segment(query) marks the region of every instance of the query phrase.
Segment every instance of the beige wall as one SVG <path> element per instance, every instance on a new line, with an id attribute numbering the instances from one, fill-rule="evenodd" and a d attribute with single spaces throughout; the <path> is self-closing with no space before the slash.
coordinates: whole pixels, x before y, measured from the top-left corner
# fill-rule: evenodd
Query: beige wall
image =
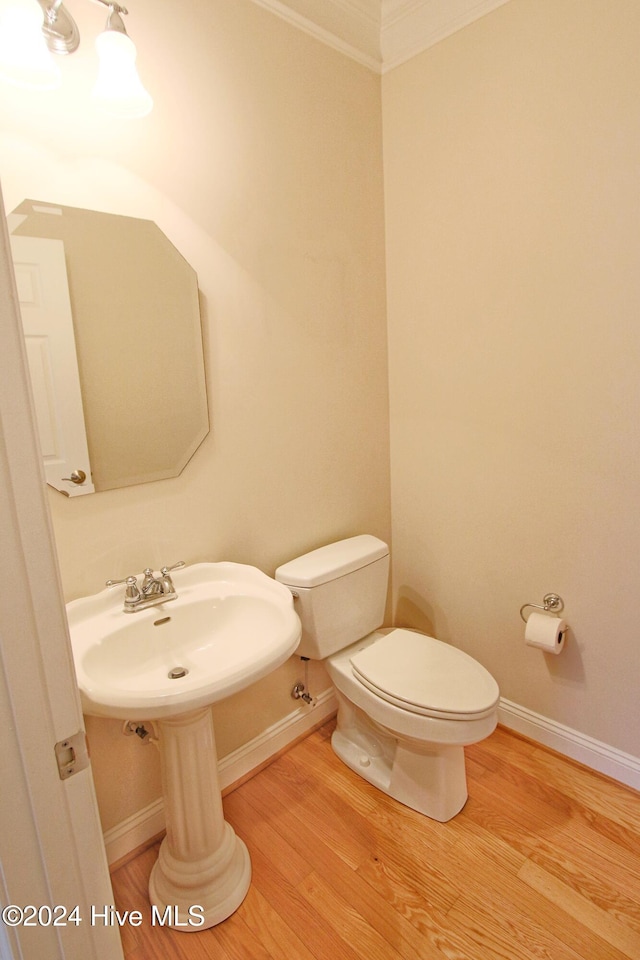
<path id="1" fill-rule="evenodd" d="M 251 563 L 271 574 L 279 563 L 331 539 L 362 532 L 390 536 L 387 376 L 379 78 L 247 0 L 136 0 L 126 24 L 137 46 L 140 70 L 157 103 L 151 117 L 131 123 L 95 120 L 82 99 L 94 66 L 93 38 L 103 26 L 104 13 L 92 4 L 73 5 L 84 41 L 80 51 L 63 63 L 66 88 L 50 98 L 25 92 L 4 93 L 0 107 L 0 174 L 8 211 L 26 197 L 154 219 L 199 274 L 212 431 L 180 478 L 69 500 L 53 492 L 50 498 L 66 600 L 101 589 L 105 580 L 178 560 L 225 559 Z M 160 792 L 156 752 L 120 735 L 120 722 L 87 720 L 103 824 L 106 830 L 151 802 Z M 289 691 L 301 671 L 291 660 L 274 675 L 215 708 L 219 752 L 222 757 L 295 709 Z M 311 672 L 316 693 L 328 685 L 323 673 Z"/>
<path id="2" fill-rule="evenodd" d="M 591 0 L 514 0 L 382 78 L 391 398 L 393 544 L 396 621 L 421 627 L 470 651 L 495 673 L 505 698 L 637 756 L 640 725 L 634 625 L 640 525 L 637 508 L 638 294 L 638 7 L 635 0 Z M 148 119 L 128 124 L 95 120 L 82 100 L 93 66 L 92 41 L 104 18 L 95 4 L 74 5 L 85 43 L 64 65 L 65 90 L 51 98 L 16 92 L 0 101 L 0 174 L 8 210 L 27 197 L 154 219 L 197 271 L 201 292 L 212 432 L 180 478 L 68 501 L 53 492 L 50 498 L 67 600 L 99 589 L 105 579 L 167 562 L 224 558 L 256 564 L 270 574 L 282 560 L 336 537 L 367 531 L 390 538 L 380 78 L 245 0 L 137 0 L 127 23 L 157 107 Z M 160 792 L 156 752 L 120 735 L 120 724 L 88 719 L 94 770 L 106 830 L 151 802 Z M 287 714 L 298 667 L 294 659 L 260 684 L 214 708 L 222 757 Z M 564 596 L 572 633 L 562 656 L 553 659 L 524 646 L 519 607 L 553 589 Z M 327 681 L 320 670 L 312 671 L 314 693 Z"/>
<path id="3" fill-rule="evenodd" d="M 515 0 L 383 77 L 383 122 L 387 236 L 394 583 L 398 621 L 427 628 L 475 655 L 495 674 L 505 698 L 638 757 L 640 727 L 638 685 L 639 435 L 640 280 L 639 259 L 640 87 L 640 5 L 634 0 Z M 563 595 L 572 632 L 562 655 L 556 658 L 524 646 L 519 607 L 551 590 Z"/>

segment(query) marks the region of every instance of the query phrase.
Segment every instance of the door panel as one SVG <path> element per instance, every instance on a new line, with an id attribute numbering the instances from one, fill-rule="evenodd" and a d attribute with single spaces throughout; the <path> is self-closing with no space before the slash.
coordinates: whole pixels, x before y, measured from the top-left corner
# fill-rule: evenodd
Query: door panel
<path id="1" fill-rule="evenodd" d="M 26 345 L 36 417 L 47 482 L 68 496 L 75 496 L 94 492 L 91 476 L 71 307 L 68 286 L 63 243 L 58 240 L 12 236 L 11 243 L 15 275 Z M 82 482 L 73 482 L 72 473 L 81 478 L 80 470 L 87 478 Z"/>
<path id="2" fill-rule="evenodd" d="M 0 728 L 3 734 L 0 755 L 0 905 L 79 907 L 80 925 L 5 928 L 0 935 L 0 956 L 65 960 L 123 960 L 118 931 L 112 927 L 92 926 L 90 908 L 113 902 L 90 766 L 64 781 L 59 777 L 53 744 L 82 729 L 82 718 L 65 615 L 28 380 L 25 349 L 7 231 L 0 197 L 0 324 L 2 347 L 0 351 L 0 628 Z"/>

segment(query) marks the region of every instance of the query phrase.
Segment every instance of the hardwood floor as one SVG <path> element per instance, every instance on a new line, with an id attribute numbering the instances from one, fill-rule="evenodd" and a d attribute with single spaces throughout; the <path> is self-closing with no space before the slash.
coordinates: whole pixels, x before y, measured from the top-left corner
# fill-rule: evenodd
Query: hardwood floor
<path id="1" fill-rule="evenodd" d="M 482 743 L 466 749 L 470 799 L 461 813 L 447 824 L 435 823 L 384 796 L 344 766 L 330 750 L 331 721 L 225 798 L 225 816 L 249 846 L 253 867 L 252 885 L 244 903 L 227 921 L 207 931 L 188 933 L 150 926 L 146 886 L 157 844 L 115 872 L 112 877 L 117 908 L 144 911 L 142 926 L 122 928 L 126 960 L 398 960 L 626 960 L 640 960 L 640 795 L 501 728 Z"/>

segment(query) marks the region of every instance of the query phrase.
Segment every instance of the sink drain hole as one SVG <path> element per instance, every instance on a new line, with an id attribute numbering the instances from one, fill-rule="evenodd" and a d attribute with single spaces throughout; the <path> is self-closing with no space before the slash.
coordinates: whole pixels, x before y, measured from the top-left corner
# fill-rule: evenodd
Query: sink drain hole
<path id="1" fill-rule="evenodd" d="M 168 679 L 178 679 L 184 677 L 189 673 L 188 669 L 182 666 L 178 666 L 171 669 L 168 674 Z"/>

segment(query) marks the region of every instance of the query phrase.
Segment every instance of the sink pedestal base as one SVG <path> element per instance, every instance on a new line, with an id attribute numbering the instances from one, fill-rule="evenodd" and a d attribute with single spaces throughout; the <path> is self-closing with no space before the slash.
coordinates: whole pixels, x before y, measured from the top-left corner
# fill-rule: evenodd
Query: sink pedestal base
<path id="1" fill-rule="evenodd" d="M 156 908 L 156 916 L 166 917 L 166 925 L 189 932 L 206 929 L 224 920 L 236 910 L 248 892 L 251 876 L 251 866 L 247 848 L 224 819 L 218 775 L 213 721 L 210 708 L 204 708 L 157 721 L 159 735 L 167 832 L 149 880 L 150 901 Z"/>

